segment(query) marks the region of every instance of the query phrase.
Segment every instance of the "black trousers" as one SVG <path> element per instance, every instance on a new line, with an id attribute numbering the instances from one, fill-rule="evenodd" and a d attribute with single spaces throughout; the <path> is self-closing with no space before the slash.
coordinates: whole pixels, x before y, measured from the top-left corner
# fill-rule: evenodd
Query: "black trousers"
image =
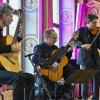
<path id="1" fill-rule="evenodd" d="M 79 68 L 84 70 L 90 68 L 91 70 L 91 68 L 95 70 L 97 71 L 96 74 L 96 75 L 91 78 L 92 82 L 92 93 L 93 91 L 92 95 L 93 93 L 93 97 L 94 99 L 92 100 L 99 100 L 99 95 L 100 81 L 100 69 L 96 69 L 97 65 L 96 68 L 95 66 L 91 67 L 92 66 L 86 66 L 80 65 L 81 68 Z M 88 80 L 85 84 L 84 82 L 83 91 L 86 96 L 88 93 Z M 81 89 L 82 89 L 82 88 L 81 87 Z M 94 67 L 94 68 L 93 68 L 93 67 Z"/>
<path id="2" fill-rule="evenodd" d="M 23 72 L 17 73 L 4 70 L 0 70 L 0 84 L 9 84 L 13 85 L 13 100 L 34 100 L 34 76 L 32 74 L 26 73 L 21 73 Z"/>

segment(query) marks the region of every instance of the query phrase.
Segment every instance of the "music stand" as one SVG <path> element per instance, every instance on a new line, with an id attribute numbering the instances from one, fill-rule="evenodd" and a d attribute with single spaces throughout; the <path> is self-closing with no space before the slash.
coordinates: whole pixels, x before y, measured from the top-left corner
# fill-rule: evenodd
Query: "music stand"
<path id="1" fill-rule="evenodd" d="M 34 69 L 34 73 L 37 73 L 38 77 L 40 80 L 43 87 L 43 88 L 47 94 L 49 100 L 52 100 L 51 95 L 48 90 L 46 81 L 44 80 L 37 70 L 37 67 L 38 65 L 34 63 L 33 62 L 31 58 L 31 56 L 34 54 L 29 54 L 25 56 L 26 58 L 27 56 L 32 65 Z"/>
<path id="2" fill-rule="evenodd" d="M 94 76 L 95 76 L 98 71 L 93 69 L 81 70 L 83 69 L 79 69 L 74 72 L 66 79 L 65 84 L 74 83 L 80 83 L 78 84 L 84 83 L 90 79 Z M 81 98 L 81 95 L 79 95 L 79 98 Z M 80 84 L 79 87 L 80 88 Z M 78 90 L 80 91 L 82 90 Z"/>
<path id="3" fill-rule="evenodd" d="M 67 78 L 65 82 L 66 84 L 73 83 L 83 83 L 87 81 L 91 78 L 96 75 L 97 71 L 98 70 L 91 69 L 83 70 L 79 69 L 74 72 Z"/>

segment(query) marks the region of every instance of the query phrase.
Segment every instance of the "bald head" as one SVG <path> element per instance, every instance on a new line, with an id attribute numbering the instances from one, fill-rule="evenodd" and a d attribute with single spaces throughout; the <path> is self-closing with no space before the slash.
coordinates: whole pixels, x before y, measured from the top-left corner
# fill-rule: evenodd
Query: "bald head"
<path id="1" fill-rule="evenodd" d="M 44 34 L 44 40 L 48 45 L 52 45 L 56 43 L 55 42 L 57 41 L 57 32 L 56 34 L 55 30 L 51 29 L 49 29 L 45 31 Z"/>

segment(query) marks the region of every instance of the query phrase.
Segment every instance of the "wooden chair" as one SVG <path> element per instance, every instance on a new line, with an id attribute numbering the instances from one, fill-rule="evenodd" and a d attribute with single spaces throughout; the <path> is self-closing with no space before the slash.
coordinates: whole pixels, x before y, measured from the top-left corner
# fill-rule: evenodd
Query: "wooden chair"
<path id="1" fill-rule="evenodd" d="M 2 85 L 1 87 L 0 96 L 0 100 L 13 100 L 13 94 L 12 85 Z"/>

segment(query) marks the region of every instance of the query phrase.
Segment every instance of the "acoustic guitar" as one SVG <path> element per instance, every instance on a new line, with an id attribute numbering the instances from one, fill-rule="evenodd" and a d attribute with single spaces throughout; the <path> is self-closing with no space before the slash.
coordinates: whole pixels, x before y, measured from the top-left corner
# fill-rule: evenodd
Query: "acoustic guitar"
<path id="1" fill-rule="evenodd" d="M 48 77 L 51 81 L 57 81 L 61 79 L 63 75 L 63 67 L 68 64 L 68 57 L 67 56 L 63 56 L 60 62 L 59 62 L 57 67 L 59 67 L 57 69 L 53 69 L 51 64 L 51 66 L 49 66 L 49 69 L 46 69 L 45 66 L 40 68 L 40 73 L 44 76 Z"/>
<path id="2" fill-rule="evenodd" d="M 2 66 L 3 67 L 8 71 L 14 72 L 18 72 L 22 70 L 21 69 L 19 62 L 18 54 L 16 53 L 3 53 L 5 54 L 0 54 L 0 63 Z M 14 37 L 10 35 L 6 36 L 1 39 L 0 38 L 0 43 L 2 44 L 9 45 L 17 43 L 16 44 L 16 45 L 19 49 L 20 47 L 20 43 L 17 42 L 17 38 L 19 34 L 18 35 L 19 31 L 19 25 L 21 22 L 21 18 L 19 18 L 17 25 L 17 26 Z"/>
<path id="3" fill-rule="evenodd" d="M 56 81 L 60 80 L 63 76 L 63 70 L 64 66 L 68 64 L 68 58 L 65 54 L 65 53 L 71 46 L 73 49 L 74 41 L 76 41 L 78 39 L 79 35 L 79 33 L 78 32 L 74 32 L 74 33 L 68 44 L 67 43 L 66 47 L 62 47 L 58 49 L 53 51 L 50 58 L 47 60 L 45 60 L 44 65 L 48 65 L 49 68 L 47 70 L 45 66 L 41 67 L 40 70 L 40 74 L 47 77 L 52 81 Z M 60 58 L 60 62 L 58 62 L 58 64 L 57 69 L 52 69 L 52 65 L 53 63 L 58 61 Z"/>

